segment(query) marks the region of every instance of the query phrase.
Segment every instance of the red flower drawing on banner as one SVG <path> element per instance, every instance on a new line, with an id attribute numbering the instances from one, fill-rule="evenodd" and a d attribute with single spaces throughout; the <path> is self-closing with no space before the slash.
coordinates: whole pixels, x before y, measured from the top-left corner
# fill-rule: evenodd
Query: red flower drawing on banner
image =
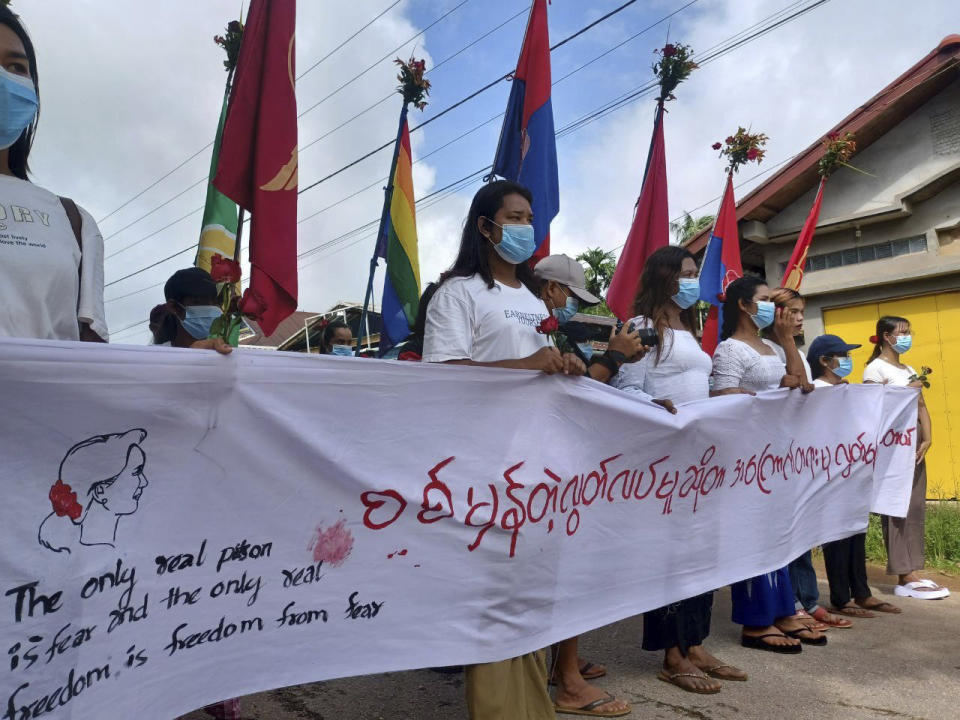
<path id="1" fill-rule="evenodd" d="M 78 502 L 76 492 L 73 492 L 70 485 L 65 484 L 59 479 L 51 488 L 49 494 L 53 509 L 57 516 L 61 517 L 66 516 L 73 520 L 78 519 L 82 513 L 82 505 Z"/>

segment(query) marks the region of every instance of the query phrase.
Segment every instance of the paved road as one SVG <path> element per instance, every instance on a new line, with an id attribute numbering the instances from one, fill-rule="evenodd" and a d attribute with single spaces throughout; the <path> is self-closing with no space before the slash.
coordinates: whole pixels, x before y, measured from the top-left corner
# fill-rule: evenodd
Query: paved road
<path id="1" fill-rule="evenodd" d="M 581 654 L 608 665 L 609 675 L 596 683 L 633 704 L 632 718 L 647 720 L 690 718 L 702 720 L 814 720 L 873 720 L 878 718 L 935 720 L 960 718 L 960 583 L 946 581 L 955 591 L 951 598 L 940 601 L 914 601 L 892 598 L 889 578 L 871 571 L 871 582 L 879 597 L 892 600 L 905 609 L 903 615 L 856 621 L 852 630 L 830 630 L 828 647 L 806 647 L 800 656 L 783 656 L 740 648 L 737 627 L 730 623 L 729 591 L 717 592 L 712 636 L 708 646 L 723 659 L 750 672 L 748 683 L 727 683 L 720 695 L 692 696 L 655 679 L 659 657 L 640 650 L 641 620 L 635 617 L 588 634 L 581 640 Z M 427 670 L 337 680 L 274 691 L 244 698 L 244 717 L 259 720 L 441 720 L 466 718 L 462 675 L 440 675 Z M 204 720 L 205 714 L 195 712 L 183 720 Z"/>

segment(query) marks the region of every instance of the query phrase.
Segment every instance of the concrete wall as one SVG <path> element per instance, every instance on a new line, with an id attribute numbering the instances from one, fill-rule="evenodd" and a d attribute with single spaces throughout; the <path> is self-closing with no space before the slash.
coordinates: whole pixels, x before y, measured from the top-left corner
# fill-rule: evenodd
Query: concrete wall
<path id="1" fill-rule="evenodd" d="M 930 198 L 909 202 L 903 200 L 945 173 L 960 168 L 960 81 L 956 81 L 855 157 L 851 163 L 877 177 L 869 177 L 844 168 L 829 179 L 816 233 L 809 256 L 920 235 L 926 236 L 928 251 L 807 273 L 801 289 L 807 299 L 806 338 L 812 338 L 823 332 L 822 309 L 960 288 L 960 182 L 955 181 Z M 749 249 L 761 251 L 769 284 L 776 285 L 782 276 L 781 264 L 789 260 L 798 233 L 814 201 L 815 186 L 766 223 L 769 243 L 748 245 Z"/>
<path id="2" fill-rule="evenodd" d="M 888 210 L 900 209 L 900 197 L 950 169 L 960 166 L 960 80 L 956 80 L 883 136 L 853 157 L 851 164 L 875 177 L 871 177 L 847 168 L 841 168 L 830 178 L 821 209 L 819 224 L 826 225 L 856 217 L 865 217 Z M 815 197 L 816 187 L 811 189 L 767 223 L 768 237 L 793 241 L 801 228 Z"/>

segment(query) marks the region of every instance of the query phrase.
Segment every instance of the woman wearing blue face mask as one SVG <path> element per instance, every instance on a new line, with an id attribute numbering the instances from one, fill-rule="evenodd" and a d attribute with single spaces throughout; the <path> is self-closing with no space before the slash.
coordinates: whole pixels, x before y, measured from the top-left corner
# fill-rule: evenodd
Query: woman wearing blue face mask
<path id="1" fill-rule="evenodd" d="M 714 351 L 711 395 L 738 393 L 753 394 L 782 387 L 798 388 L 805 371 L 793 338 L 797 323 L 791 314 L 775 307 L 769 287 L 761 279 L 747 276 L 737 279 L 727 286 L 723 308 L 722 341 Z M 795 596 L 788 569 L 784 568 L 731 585 L 734 622 L 742 625 L 741 644 L 745 647 L 787 654 L 800 653 L 801 644 L 826 645 L 827 637 L 795 618 Z M 773 324 L 777 342 L 761 338 L 759 332 Z M 778 353 L 777 344 L 782 350 L 787 362 Z"/>
<path id="2" fill-rule="evenodd" d="M 875 612 L 899 613 L 900 609 L 893 605 L 873 597 L 867 580 L 865 545 L 866 533 L 861 533 L 850 537 L 824 544 L 822 548 L 830 590 L 831 612 L 857 618 L 875 618 Z M 853 371 L 853 362 L 849 353 L 861 345 L 847 343 L 836 335 L 827 334 L 818 337 L 810 343 L 807 354 L 814 385 L 818 388 L 830 388 L 847 383 L 846 379 Z"/>
<path id="3" fill-rule="evenodd" d="M 321 354 L 327 354 L 348 357 L 354 355 L 352 331 L 345 322 L 339 320 L 335 320 L 328 323 L 324 328 L 321 340 Z"/>
<path id="4" fill-rule="evenodd" d="M 103 307 L 103 239 L 93 218 L 73 202 L 32 184 L 28 179 L 28 161 L 39 114 L 37 59 L 32 42 L 18 16 L 5 6 L 0 8 L 0 308 L 0 336 L 105 342 L 108 336 Z"/>
<path id="5" fill-rule="evenodd" d="M 462 233 L 459 252 L 452 268 L 442 275 L 427 308 L 422 361 L 478 366 L 533 370 L 549 374 L 584 375 L 585 364 L 572 353 L 562 354 L 537 328 L 550 312 L 539 296 L 540 283 L 527 265 L 536 248 L 533 232 L 532 196 L 527 188 L 507 180 L 485 184 L 474 196 Z M 465 671 L 468 713 L 471 720 L 538 720 L 555 717 L 554 705 L 547 690 L 546 653 L 540 651 L 497 662 L 468 666 Z M 587 683 L 558 687 L 557 704 L 583 710 L 582 714 L 617 716 L 629 713 L 629 706 Z"/>
<path id="6" fill-rule="evenodd" d="M 693 256 L 682 247 L 668 246 L 654 251 L 645 263 L 634 308 L 637 315 L 629 322 L 636 328 L 655 328 L 658 338 L 657 347 L 636 363 L 624 366 L 611 384 L 626 392 L 671 401 L 676 404 L 708 399 L 710 391 L 709 382 L 712 366 L 710 356 L 702 350 L 695 334 L 695 307 L 699 294 L 698 269 Z M 713 591 L 648 612 L 643 615 L 643 650 L 664 652 L 663 666 L 659 678 L 689 692 L 704 694 L 720 692 L 724 681 L 746 681 L 747 674 L 715 657 L 703 645 L 710 632 L 713 598 Z"/>
<path id="7" fill-rule="evenodd" d="M 916 456 L 916 466 L 907 518 L 881 517 L 881 524 L 888 557 L 887 572 L 898 576 L 898 584 L 895 588 L 895 595 L 919 599 L 939 599 L 949 595 L 949 590 L 928 579 L 922 578 L 918 572 L 925 566 L 925 543 L 926 471 L 924 458 L 931 444 L 931 419 L 922 394 L 922 386 L 913 367 L 902 362 L 900 356 L 911 350 L 913 338 L 910 323 L 905 317 L 883 316 L 877 321 L 876 334 L 871 339 L 875 346 L 869 362 L 864 370 L 863 382 L 916 388 L 920 390 L 918 413 L 918 434 Z"/>
<path id="8" fill-rule="evenodd" d="M 157 329 L 154 333 L 155 344 L 182 348 L 213 349 L 223 354 L 229 354 L 232 348 L 220 338 L 208 339 L 212 324 L 221 314 L 216 284 L 204 269 L 193 267 L 177 271 L 169 278 L 164 287 L 166 302 L 164 316 L 156 321 Z"/>

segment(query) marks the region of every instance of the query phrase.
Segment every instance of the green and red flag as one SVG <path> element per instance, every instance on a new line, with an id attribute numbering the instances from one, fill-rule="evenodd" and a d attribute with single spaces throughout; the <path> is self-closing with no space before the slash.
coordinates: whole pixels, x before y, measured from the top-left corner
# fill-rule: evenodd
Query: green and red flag
<path id="1" fill-rule="evenodd" d="M 297 192 L 298 180 L 297 115 L 295 89 L 295 27 L 296 5 L 294 0 L 251 0 L 227 112 L 214 184 L 218 190 L 251 213 L 249 252 L 251 265 L 249 294 L 263 307 L 259 323 L 264 334 L 269 335 L 297 308 Z"/>

